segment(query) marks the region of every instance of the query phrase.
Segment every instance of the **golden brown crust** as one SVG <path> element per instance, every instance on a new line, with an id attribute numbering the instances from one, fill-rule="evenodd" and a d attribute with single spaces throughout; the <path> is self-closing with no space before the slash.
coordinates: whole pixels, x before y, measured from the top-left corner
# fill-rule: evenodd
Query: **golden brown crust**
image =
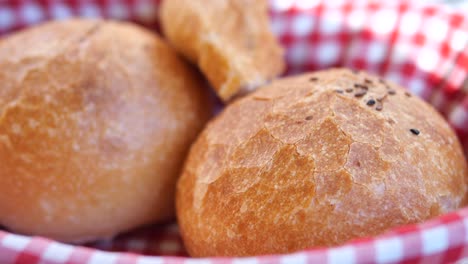
<path id="1" fill-rule="evenodd" d="M 283 51 L 270 31 L 268 25 L 267 1 L 233 0 L 200 1 L 182 0 L 162 1 L 161 14 L 161 20 L 165 35 L 177 50 L 198 66 L 214 87 L 220 97 L 226 102 L 236 96 L 245 94 L 275 77 L 281 73 L 284 67 L 283 56 Z"/>
<path id="2" fill-rule="evenodd" d="M 419 222 L 460 207 L 466 191 L 465 178 L 468 172 L 465 158 L 455 134 L 439 114 L 428 104 L 413 96 L 407 96 L 402 88 L 364 73 L 355 74 L 348 70 L 335 69 L 281 79 L 230 105 L 210 123 L 193 146 L 178 184 L 176 200 L 178 219 L 186 247 L 192 256 L 242 256 L 291 252 L 311 247 L 336 245 L 358 237 L 377 235 L 394 226 Z M 418 129 L 421 133 L 417 136 L 409 130 Z M 369 87 L 367 93 L 361 96 L 365 87 Z"/>
<path id="3" fill-rule="evenodd" d="M 139 225 L 172 218 L 174 213 L 173 204 L 175 185 L 186 151 L 210 115 L 211 107 L 201 79 L 189 66 L 179 59 L 174 51 L 154 34 L 132 24 L 91 20 L 72 20 L 64 22 L 51 22 L 13 35 L 0 42 L 0 192 L 0 223 L 17 232 L 44 236 L 67 241 L 80 241 L 111 236 Z"/>

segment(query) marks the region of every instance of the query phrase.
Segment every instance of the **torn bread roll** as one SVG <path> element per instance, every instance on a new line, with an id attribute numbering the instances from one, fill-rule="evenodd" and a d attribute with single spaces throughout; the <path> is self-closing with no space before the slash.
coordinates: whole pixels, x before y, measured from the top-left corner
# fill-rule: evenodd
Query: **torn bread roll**
<path id="1" fill-rule="evenodd" d="M 267 9 L 267 1 L 263 0 L 256 1 L 244 0 L 213 0 L 207 1 L 171 0 L 162 2 L 161 13 L 161 21 L 164 32 L 170 43 L 189 60 L 197 65 L 215 89 L 221 99 L 228 101 L 234 97 L 245 94 L 251 91 L 282 73 L 284 66 L 282 49 L 270 30 Z"/>
<path id="2" fill-rule="evenodd" d="M 211 114 L 209 94 L 204 88 L 202 79 L 190 66 L 183 62 L 171 48 L 152 32 L 132 24 L 91 20 L 71 20 L 63 22 L 52 22 L 29 29 L 4 38 L 0 43 L 0 223 L 14 232 L 43 236 L 64 241 L 82 242 L 99 238 L 107 238 L 140 225 L 158 221 L 167 221 L 174 217 L 174 202 L 175 184 L 188 148 Z"/>
<path id="3" fill-rule="evenodd" d="M 356 73 L 343 69 L 333 69 L 279 80 L 231 104 L 209 124 L 192 147 L 182 175 L 178 183 L 176 200 L 178 220 L 185 245 L 190 255 L 198 257 L 213 256 L 244 256 L 286 253 L 313 247 L 334 246 L 356 238 L 377 235 L 395 226 L 420 222 L 456 209 L 463 205 L 466 191 L 467 164 L 456 136 L 445 120 L 428 104 L 395 85 L 364 73 Z"/>

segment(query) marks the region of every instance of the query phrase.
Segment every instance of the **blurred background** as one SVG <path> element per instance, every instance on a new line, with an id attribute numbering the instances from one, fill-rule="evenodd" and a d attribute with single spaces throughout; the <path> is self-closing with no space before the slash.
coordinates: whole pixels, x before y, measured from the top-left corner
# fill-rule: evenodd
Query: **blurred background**
<path id="1" fill-rule="evenodd" d="M 463 8 L 463 9 L 468 11 L 468 1 L 466 0 L 430 0 L 426 1 L 422 0 L 416 0 L 419 2 L 425 2 L 440 3 L 444 3 L 449 5 L 455 8 Z"/>

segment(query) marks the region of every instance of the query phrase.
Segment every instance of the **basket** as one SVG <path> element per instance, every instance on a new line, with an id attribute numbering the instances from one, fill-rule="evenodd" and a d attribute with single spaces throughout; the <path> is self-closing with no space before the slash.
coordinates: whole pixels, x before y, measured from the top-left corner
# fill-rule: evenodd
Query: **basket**
<path id="1" fill-rule="evenodd" d="M 273 30 L 286 49 L 287 74 L 340 66 L 364 70 L 377 74 L 402 85 L 432 104 L 445 116 L 457 133 L 464 147 L 465 153 L 468 153 L 468 18 L 458 11 L 435 5 L 421 5 L 403 0 L 381 2 L 344 0 L 270 0 L 269 10 Z M 175 263 L 184 264 L 237 263 L 241 264 L 264 263 L 440 263 L 454 262 L 468 256 L 468 207 L 421 224 L 396 228 L 377 237 L 355 240 L 338 247 L 309 249 L 292 254 L 250 257 L 246 258 L 216 258 L 194 259 L 188 258 L 183 248 L 176 224 L 171 224 L 145 227 L 117 237 L 113 240 L 84 245 L 69 245 L 39 237 L 28 237 L 0 230 L 0 263 L 45 263 L 49 264 L 74 263 L 131 263 L 148 264 Z M 42 21 L 53 19 L 63 19 L 70 16 L 101 17 L 133 21 L 159 31 L 157 13 L 160 1 L 156 0 L 1 0 L 0 5 L 0 36 Z"/>

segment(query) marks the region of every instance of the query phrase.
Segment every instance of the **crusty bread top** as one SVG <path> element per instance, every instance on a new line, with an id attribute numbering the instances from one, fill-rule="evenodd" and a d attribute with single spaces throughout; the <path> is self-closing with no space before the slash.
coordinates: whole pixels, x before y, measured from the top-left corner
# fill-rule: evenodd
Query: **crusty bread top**
<path id="1" fill-rule="evenodd" d="M 177 197 L 177 211 L 182 234 L 188 250 L 193 256 L 239 256 L 290 252 L 310 247 L 336 245 L 357 237 L 376 235 L 393 226 L 417 222 L 461 207 L 466 190 L 467 165 L 457 138 L 447 123 L 431 106 L 392 83 L 383 81 L 373 76 L 342 69 L 333 69 L 278 80 L 231 104 L 209 124 L 193 146 L 178 186 Z"/>
<path id="2" fill-rule="evenodd" d="M 219 96 L 225 101 L 249 92 L 280 74 L 284 69 L 283 50 L 270 31 L 268 19 L 267 4 L 266 0 L 225 0 L 207 1 L 171 0 L 163 1 L 161 9 L 161 19 L 165 35 L 178 51 L 185 55 L 189 60 L 197 64 L 214 87 Z"/>

